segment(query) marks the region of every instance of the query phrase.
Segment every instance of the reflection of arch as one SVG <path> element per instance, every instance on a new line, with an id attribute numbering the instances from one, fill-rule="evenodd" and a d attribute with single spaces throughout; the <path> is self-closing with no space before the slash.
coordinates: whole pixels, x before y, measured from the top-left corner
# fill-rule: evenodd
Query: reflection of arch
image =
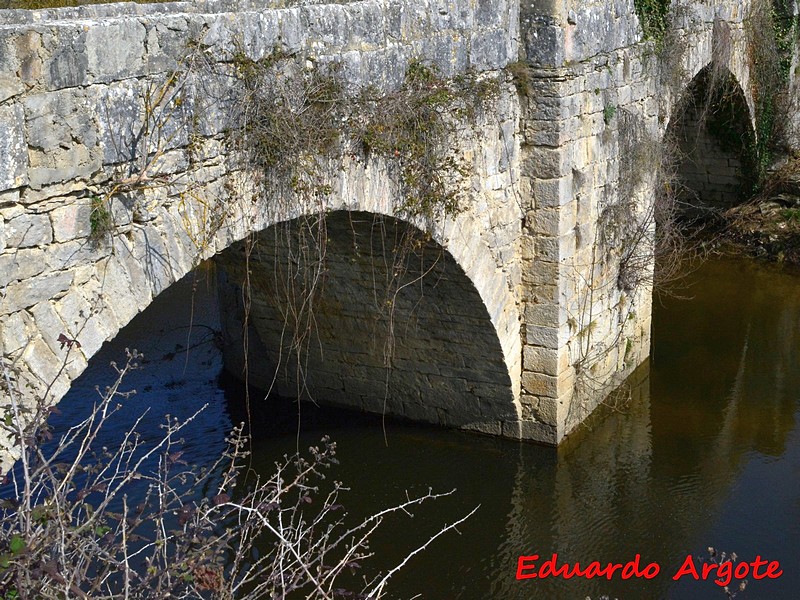
<path id="1" fill-rule="evenodd" d="M 678 187 L 678 198 L 689 212 L 724 209 L 738 203 L 753 188 L 755 171 L 752 154 L 754 138 L 750 108 L 744 92 L 733 74 L 726 68 L 712 63 L 700 70 L 689 84 L 673 111 L 665 137 L 667 144 L 674 152 L 673 160 Z"/>
<path id="2" fill-rule="evenodd" d="M 319 227 L 300 217 L 258 233 L 252 244 L 236 244 L 218 257 L 224 272 L 220 286 L 226 313 L 226 360 L 232 373 L 242 374 L 243 281 L 250 285 L 248 378 L 260 388 L 271 389 L 284 396 L 309 398 L 443 425 L 494 431 L 502 422 L 519 420 L 511 376 L 487 305 L 453 255 L 411 225 L 399 219 L 362 212 L 338 211 L 329 213 L 325 220 L 324 267 L 320 270 L 319 251 L 313 238 Z M 386 369 L 388 342 L 392 368 Z M 306 289 L 316 287 L 312 301 Z M 305 333 L 313 320 L 313 334 Z"/>

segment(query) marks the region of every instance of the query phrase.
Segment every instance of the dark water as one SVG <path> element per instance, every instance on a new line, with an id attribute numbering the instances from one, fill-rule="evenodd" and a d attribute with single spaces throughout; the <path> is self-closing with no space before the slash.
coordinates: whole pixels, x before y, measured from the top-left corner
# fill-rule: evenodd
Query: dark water
<path id="1" fill-rule="evenodd" d="M 353 513 L 364 515 L 428 490 L 458 490 L 453 496 L 416 509 L 414 517 L 388 521 L 372 546 L 376 568 L 388 568 L 439 528 L 480 505 L 476 516 L 411 561 L 395 580 L 394 597 L 444 599 L 596 599 L 603 594 L 621 598 L 726 598 L 713 582 L 670 579 L 688 554 L 702 555 L 708 545 L 735 552 L 745 561 L 760 556 L 781 562 L 781 578 L 751 582 L 740 598 L 800 598 L 800 440 L 796 417 L 800 402 L 800 275 L 737 260 L 716 260 L 691 275 L 683 299 L 669 298 L 655 302 L 653 361 L 639 369 L 625 410 L 599 415 L 557 450 L 461 433 L 390 423 L 349 413 L 303 407 L 299 430 L 294 407 L 261 404 L 255 447 L 255 468 L 268 474 L 281 454 L 309 446 L 328 433 L 337 442 L 341 464 L 333 476 L 352 487 L 342 500 Z M 149 407 L 150 426 L 156 428 L 166 413 L 185 418 L 205 402 L 209 405 L 187 433 L 187 455 L 191 461 L 208 462 L 219 454 L 233 419 L 225 399 L 235 404 L 240 391 L 218 381 L 221 362 L 211 334 L 215 325 L 213 292 L 200 275 L 192 298 L 192 280 L 173 287 L 101 352 L 61 405 L 58 427 L 65 427 L 86 410 L 94 384 L 110 381 L 109 359 L 120 360 L 126 346 L 142 350 L 150 360 L 127 381 L 140 392 L 125 408 L 128 419 Z M 554 552 L 565 562 L 625 562 L 640 554 L 642 563 L 657 562 L 662 571 L 654 580 L 514 579 L 519 554 L 549 556 Z M 105 443 L 111 444 L 128 424 L 121 419 Z M 194 322 L 188 330 L 192 306 Z"/>

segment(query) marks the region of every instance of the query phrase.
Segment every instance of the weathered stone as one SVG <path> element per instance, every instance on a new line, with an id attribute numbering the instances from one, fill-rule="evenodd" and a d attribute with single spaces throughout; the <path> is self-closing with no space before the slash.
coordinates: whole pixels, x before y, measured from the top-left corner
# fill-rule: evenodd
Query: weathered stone
<path id="1" fill-rule="evenodd" d="M 104 342 L 116 331 L 108 325 L 106 314 L 111 314 L 101 309 L 103 305 L 97 298 L 91 302 L 86 299 L 81 290 L 75 289 L 65 295 L 63 299 L 59 300 L 55 306 L 60 318 L 69 329 L 70 337 L 78 340 L 81 345 L 81 350 L 86 356 L 90 357 L 97 352 Z"/>
<path id="2" fill-rule="evenodd" d="M 92 242 L 86 239 L 78 239 L 48 247 L 45 257 L 45 261 L 51 271 L 59 271 L 82 265 L 89 264 L 93 261 L 107 254 L 108 250 L 101 245 Z"/>
<path id="3" fill-rule="evenodd" d="M 102 21 L 88 29 L 85 38 L 85 50 L 86 70 L 92 74 L 94 82 L 104 82 L 118 80 L 140 74 L 144 64 L 143 60 L 147 50 L 145 46 L 146 31 L 144 25 L 137 20 Z"/>
<path id="4" fill-rule="evenodd" d="M 36 152 L 30 152 L 32 166 L 29 170 L 30 183 L 33 188 L 37 189 L 49 184 L 65 182 L 72 179 L 89 179 L 100 167 L 99 161 L 94 158 L 86 146 L 76 144 L 66 149 L 60 149 L 54 153 Z"/>
<path id="5" fill-rule="evenodd" d="M 526 343 L 535 346 L 539 346 L 551 349 L 557 349 L 559 344 L 558 335 L 558 330 L 550 327 L 534 326 L 526 326 Z"/>
<path id="6" fill-rule="evenodd" d="M 92 209 L 90 198 L 75 198 L 69 197 L 64 200 L 70 203 L 68 206 L 61 207 L 49 212 L 53 228 L 54 240 L 57 242 L 65 242 L 80 238 L 88 237 L 91 232 L 91 226 L 90 222 Z"/>
<path id="7" fill-rule="evenodd" d="M 558 362 L 556 353 L 548 349 L 529 345 L 526 345 L 524 349 L 523 368 L 528 371 L 546 374 L 555 377 L 558 373 Z"/>
<path id="8" fill-rule="evenodd" d="M 29 31 L 21 34 L 15 40 L 15 53 L 19 61 L 19 74 L 21 81 L 30 86 L 35 86 L 41 79 L 43 66 L 41 54 L 42 42 L 42 36 L 39 32 L 33 31 Z"/>
<path id="9" fill-rule="evenodd" d="M 26 88 L 22 82 L 22 81 L 15 77 L 0 74 L 0 103 L 4 102 L 9 99 L 25 91 Z"/>
<path id="10" fill-rule="evenodd" d="M 25 185 L 28 181 L 28 159 L 24 137 L 24 115 L 22 107 L 18 104 L 0 105 L 0 191 Z"/>
<path id="11" fill-rule="evenodd" d="M 33 339 L 26 349 L 22 357 L 26 365 L 42 385 L 50 388 L 52 394 L 64 395 L 68 388 L 68 381 L 63 380 L 67 375 L 61 371 L 63 360 L 50 349 L 40 336 Z"/>
<path id="12" fill-rule="evenodd" d="M 539 373 L 523 372 L 522 377 L 522 387 L 525 392 L 529 394 L 541 397 L 547 397 L 554 398 L 558 396 L 558 378 Z M 553 419 L 550 423 L 555 423 L 555 419 Z"/>
<path id="13" fill-rule="evenodd" d="M 30 340 L 30 337 L 34 332 L 33 328 L 29 327 L 30 317 L 23 311 L 19 311 L 0 319 L 0 344 L 5 355 L 15 355 L 26 347 Z"/>
<path id="14" fill-rule="evenodd" d="M 46 215 L 24 213 L 9 220 L 6 224 L 6 242 L 9 247 L 22 248 L 45 245 L 50 243 L 53 239 L 53 233 L 50 218 Z"/>
<path id="15" fill-rule="evenodd" d="M 27 248 L 13 251 L 9 253 L 0 254 L 0 288 L 4 287 L 13 281 L 25 280 L 35 276 L 43 272 L 47 266 L 44 260 L 45 251 L 39 248 Z"/>
<path id="16" fill-rule="evenodd" d="M 53 50 L 51 58 L 45 62 L 46 83 L 49 89 L 60 89 L 82 85 L 88 82 L 88 56 L 86 50 L 86 31 L 67 25 L 54 30 L 54 34 L 46 41 L 46 45 Z"/>
<path id="17" fill-rule="evenodd" d="M 69 272 L 56 272 L 37 276 L 20 282 L 9 284 L 0 294 L 0 314 L 8 314 L 34 305 L 41 301 L 53 299 L 62 293 L 68 290 L 73 280 L 73 274 Z"/>
<path id="18" fill-rule="evenodd" d="M 71 195 L 77 192 L 82 193 L 88 190 L 99 194 L 98 188 L 89 185 L 83 181 L 65 181 L 46 186 L 40 189 L 34 189 L 29 187 L 25 188 L 20 200 L 22 204 L 30 206 L 35 205 L 52 207 L 46 201 L 59 196 L 64 197 Z"/>
<path id="19" fill-rule="evenodd" d="M 115 301 L 120 298 L 130 299 L 132 294 L 131 283 L 119 260 L 108 259 L 98 269 L 98 277 L 102 284 L 103 291 L 110 300 L 109 304 L 116 317 L 117 322 L 122 326 L 126 325 L 139 311 L 138 303 L 129 301 L 123 302 Z"/>
<path id="20" fill-rule="evenodd" d="M 35 322 L 36 330 L 42 337 L 54 354 L 58 355 L 62 354 L 65 349 L 65 344 L 59 340 L 60 336 L 67 332 L 67 328 L 56 312 L 52 303 L 48 301 L 44 301 L 33 306 L 29 311 Z"/>

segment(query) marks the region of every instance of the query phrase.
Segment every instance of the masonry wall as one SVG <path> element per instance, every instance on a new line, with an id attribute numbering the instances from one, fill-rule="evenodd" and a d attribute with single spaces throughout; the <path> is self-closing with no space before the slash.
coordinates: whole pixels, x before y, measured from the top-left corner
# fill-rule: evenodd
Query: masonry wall
<path id="1" fill-rule="evenodd" d="M 709 210 L 724 210 L 739 203 L 742 199 L 745 184 L 741 151 L 724 147 L 708 130 L 700 108 L 692 105 L 674 124 L 674 134 L 679 152 L 679 161 L 676 175 L 683 188 L 681 198 L 685 210 L 690 211 L 694 209 Z"/>
<path id="2" fill-rule="evenodd" d="M 0 351 L 6 364 L 13 364 L 28 401 L 48 388 L 51 401 L 60 398 L 97 349 L 163 290 L 202 260 L 277 222 L 321 209 L 300 204 L 283 213 L 268 201 L 249 202 L 263 193 L 248 186 L 248 176 L 229 154 L 224 134 L 233 100 L 224 62 L 240 44 L 252 59 L 262 58 L 276 47 L 319 64 L 340 62 L 344 79 L 354 91 L 366 83 L 388 91 L 402 83 L 408 63 L 417 59 L 436 65 L 446 78 L 472 69 L 496 80 L 500 91 L 494 113 L 476 116 L 480 121 L 460 135 L 466 158 L 476 168 L 468 183 L 470 201 L 462 215 L 439 223 L 417 223 L 459 266 L 478 294 L 497 338 L 514 400 L 518 397 L 521 365 L 517 288 L 522 269 L 518 251 L 521 217 L 518 193 L 518 105 L 510 83 L 500 69 L 516 58 L 517 5 L 513 2 L 455 0 L 444 6 L 437 2 L 368 0 L 359 2 L 266 9 L 258 2 L 205 2 L 146 5 L 93 6 L 35 12 L 13 11 L 0 14 Z M 383 162 L 345 159 L 342 168 L 332 179 L 323 210 L 352 210 L 392 216 L 402 200 Z M 199 52 L 218 67 L 197 73 L 187 67 L 186 56 Z M 92 221 L 101 215 L 100 205 L 110 213 L 111 228 L 92 237 Z M 81 342 L 69 349 L 58 340 L 61 334 Z M 490 430 L 503 434 L 502 419 L 495 418 Z"/>
<path id="3" fill-rule="evenodd" d="M 523 99 L 522 189 L 530 201 L 526 208 L 524 251 L 527 258 L 522 290 L 525 338 L 522 387 L 523 413 L 539 423 L 551 425 L 555 441 L 560 441 L 646 358 L 649 352 L 654 230 L 654 176 L 660 164 L 660 143 L 674 109 L 695 75 L 713 60 L 730 71 L 745 91 L 748 106 L 752 107 L 743 19 L 748 3 L 673 1 L 668 32 L 660 47 L 643 39 L 633 1 L 609 2 L 590 0 L 538 0 L 521 7 L 521 53 L 531 67 L 518 78 Z"/>

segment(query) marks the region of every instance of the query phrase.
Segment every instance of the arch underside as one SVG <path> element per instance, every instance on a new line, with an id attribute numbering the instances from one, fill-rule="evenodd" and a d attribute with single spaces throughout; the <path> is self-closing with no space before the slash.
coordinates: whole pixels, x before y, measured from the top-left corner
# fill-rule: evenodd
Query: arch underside
<path id="1" fill-rule="evenodd" d="M 755 168 L 748 150 L 754 143 L 750 111 L 745 94 L 735 76 L 726 68 L 710 63 L 699 71 L 691 81 L 673 112 L 665 137 L 678 153 L 673 159 L 678 188 L 678 197 L 686 214 L 695 215 L 726 209 L 740 202 L 754 184 Z"/>
<path id="2" fill-rule="evenodd" d="M 477 289 L 449 252 L 423 232 L 395 218 L 362 212 L 336 211 L 321 219 L 302 218 L 271 226 L 248 243 L 240 242 L 218 256 L 227 369 L 265 392 L 447 426 L 496 432 L 503 422 L 518 421 L 518 411 L 510 375 L 495 326 Z M 247 329 L 247 353 L 243 352 Z"/>

